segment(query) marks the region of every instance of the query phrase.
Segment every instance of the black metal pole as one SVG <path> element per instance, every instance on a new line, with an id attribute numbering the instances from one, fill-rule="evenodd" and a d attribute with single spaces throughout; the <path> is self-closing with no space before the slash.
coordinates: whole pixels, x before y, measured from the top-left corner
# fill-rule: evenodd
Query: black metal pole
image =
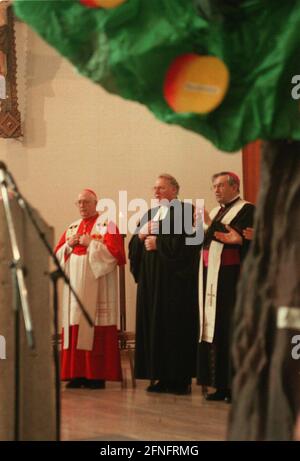
<path id="1" fill-rule="evenodd" d="M 55 369 L 55 394 L 56 416 L 56 441 L 60 441 L 60 435 L 61 421 L 60 412 L 61 408 L 60 401 L 60 373 L 59 358 L 58 335 L 58 296 L 57 283 L 61 275 L 59 271 L 55 271 L 49 274 L 52 281 L 53 287 L 53 308 L 54 336 L 53 353 L 53 357 Z"/>
<path id="2" fill-rule="evenodd" d="M 14 353 L 15 361 L 15 373 L 14 377 L 15 387 L 14 392 L 15 396 L 14 409 L 14 440 L 19 442 L 20 438 L 20 297 L 15 264 L 13 262 L 10 267 L 12 272 L 13 295 L 14 315 L 15 324 L 14 322 L 15 339 L 14 337 L 15 349 Z"/>

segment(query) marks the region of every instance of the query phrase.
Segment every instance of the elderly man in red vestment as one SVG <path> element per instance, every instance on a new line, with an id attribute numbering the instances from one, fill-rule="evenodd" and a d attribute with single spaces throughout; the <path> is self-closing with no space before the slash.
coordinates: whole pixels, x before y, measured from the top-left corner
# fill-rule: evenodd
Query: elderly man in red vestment
<path id="1" fill-rule="evenodd" d="M 77 301 L 65 285 L 63 301 L 63 333 L 61 363 L 61 379 L 69 381 L 67 388 L 78 388 L 85 387 L 93 389 L 104 389 L 106 380 L 121 381 L 120 355 L 118 346 L 117 327 L 117 265 L 125 265 L 125 256 L 123 239 L 114 223 L 102 223 L 96 210 L 97 202 L 97 196 L 91 189 L 85 189 L 79 194 L 77 202 L 81 219 L 71 223 L 60 239 L 55 249 L 56 254 L 61 264 L 68 275 L 73 287 L 93 321 L 95 326 L 91 328 L 81 313 Z"/>

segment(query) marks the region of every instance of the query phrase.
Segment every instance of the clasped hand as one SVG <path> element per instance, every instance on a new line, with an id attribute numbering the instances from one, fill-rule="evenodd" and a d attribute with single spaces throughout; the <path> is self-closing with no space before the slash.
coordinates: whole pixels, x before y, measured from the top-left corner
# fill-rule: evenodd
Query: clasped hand
<path id="1" fill-rule="evenodd" d="M 79 244 L 84 246 L 88 247 L 92 239 L 90 235 L 89 234 L 85 234 L 81 235 L 77 234 L 68 239 L 68 245 L 72 248 Z"/>
<path id="2" fill-rule="evenodd" d="M 149 251 L 153 251 L 157 249 L 157 246 L 156 241 L 157 237 L 155 236 L 147 236 L 144 242 L 146 250 Z"/>
<path id="3" fill-rule="evenodd" d="M 158 234 L 159 230 L 159 222 L 157 221 L 148 221 L 141 229 L 138 235 L 140 240 L 144 241 L 147 237 L 154 234 Z"/>

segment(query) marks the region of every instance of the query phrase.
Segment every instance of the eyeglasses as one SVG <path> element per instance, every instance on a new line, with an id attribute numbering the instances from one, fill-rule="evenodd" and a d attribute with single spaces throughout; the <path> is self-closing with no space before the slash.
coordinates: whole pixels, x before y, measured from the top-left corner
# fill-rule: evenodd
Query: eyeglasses
<path id="1" fill-rule="evenodd" d="M 211 189 L 214 190 L 218 189 L 222 189 L 227 185 L 224 183 L 220 183 L 212 185 Z"/>
<path id="2" fill-rule="evenodd" d="M 153 186 L 152 189 L 152 191 L 157 192 L 157 191 L 161 191 L 166 189 L 166 187 L 162 186 Z"/>
<path id="3" fill-rule="evenodd" d="M 83 206 L 87 205 L 94 202 L 92 201 L 94 200 L 78 200 L 75 202 L 75 206 L 79 207 L 79 206 L 83 205 Z"/>

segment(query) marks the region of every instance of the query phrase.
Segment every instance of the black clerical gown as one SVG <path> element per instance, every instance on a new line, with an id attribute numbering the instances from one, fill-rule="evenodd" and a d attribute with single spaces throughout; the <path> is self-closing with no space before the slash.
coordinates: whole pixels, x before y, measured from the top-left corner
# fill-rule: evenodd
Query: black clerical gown
<path id="1" fill-rule="evenodd" d="M 197 372 L 197 380 L 199 384 L 210 386 L 220 389 L 231 389 L 232 374 L 230 354 L 232 331 L 233 310 L 236 298 L 236 289 L 239 277 L 242 260 L 245 256 L 249 247 L 250 241 L 243 239 L 243 245 L 224 245 L 221 257 L 221 264 L 218 276 L 218 283 L 216 305 L 216 313 L 214 337 L 212 343 L 202 341 L 198 347 Z M 227 232 L 225 226 L 220 222 L 238 198 L 228 205 L 220 209 L 206 233 L 203 246 L 203 251 L 208 250 L 213 239 L 215 241 L 214 232 L 218 231 Z M 242 230 L 253 225 L 254 205 L 246 203 L 243 207 L 232 220 L 230 226 L 242 234 Z M 204 285 L 204 300 L 205 297 L 207 270 L 204 263 L 203 271 Z"/>
<path id="2" fill-rule="evenodd" d="M 157 236 L 157 251 L 146 251 L 144 244 L 139 238 L 137 234 L 132 237 L 129 246 L 129 255 L 131 270 L 137 283 L 136 340 L 135 363 L 135 377 L 142 379 L 176 381 L 188 381 L 191 377 L 196 375 L 196 358 L 199 324 L 198 299 L 198 285 L 199 245 L 187 245 L 186 238 L 192 231 L 192 206 L 176 201 L 188 218 L 189 226 L 179 234 L 174 232 L 174 209 L 170 207 L 166 217 L 159 224 L 159 232 Z M 150 210 L 142 220 L 141 225 L 154 217 L 158 209 Z M 167 234 L 163 233 L 163 227 L 170 220 L 170 230 Z"/>

